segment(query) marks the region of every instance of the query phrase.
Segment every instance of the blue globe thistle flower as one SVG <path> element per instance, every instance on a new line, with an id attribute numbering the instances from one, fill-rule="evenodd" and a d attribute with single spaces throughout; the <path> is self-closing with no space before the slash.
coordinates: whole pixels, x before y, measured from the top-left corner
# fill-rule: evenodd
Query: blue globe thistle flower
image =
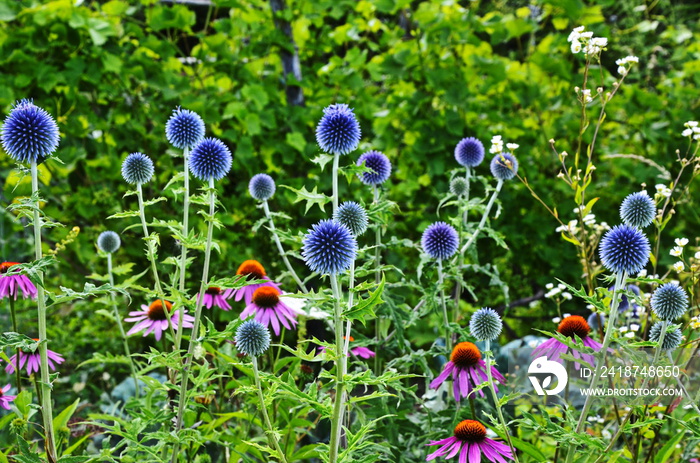
<path id="1" fill-rule="evenodd" d="M 457 196 L 460 196 L 466 193 L 467 189 L 467 180 L 463 177 L 454 177 L 450 183 L 450 192 Z"/>
<path id="2" fill-rule="evenodd" d="M 485 154 L 485 150 L 481 141 L 473 137 L 468 137 L 463 139 L 456 145 L 455 152 L 455 158 L 460 165 L 467 167 L 476 167 L 483 161 Z"/>
<path id="3" fill-rule="evenodd" d="M 599 331 L 600 328 L 599 317 L 604 327 L 606 322 L 605 316 L 601 313 L 598 313 L 594 312 L 595 313 L 591 313 L 587 319 L 587 323 L 592 331 Z"/>
<path id="4" fill-rule="evenodd" d="M 214 138 L 205 138 L 195 146 L 190 154 L 189 161 L 189 167 L 194 176 L 206 182 L 211 179 L 218 180 L 222 179 L 230 170 L 232 163 L 232 156 L 230 150 L 221 140 Z"/>
<path id="5" fill-rule="evenodd" d="M 625 225 L 617 225 L 607 232 L 602 238 L 599 249 L 602 264 L 609 270 L 618 273 L 626 272 L 628 274 L 632 274 L 637 273 L 646 266 L 649 259 L 650 250 L 651 250 L 648 238 L 638 229 Z"/>
<path id="6" fill-rule="evenodd" d="M 661 347 L 664 350 L 674 350 L 679 347 L 682 341 L 682 332 L 679 327 L 673 325 L 668 327 Z M 663 326 L 663 322 L 656 322 L 651 328 L 649 334 L 649 340 L 651 341 L 658 342 L 660 338 Z"/>
<path id="7" fill-rule="evenodd" d="M 333 216 L 333 219 L 349 228 L 353 235 L 357 237 L 363 234 L 367 230 L 368 224 L 368 215 L 364 208 L 360 204 L 350 201 L 341 204 L 335 212 Z"/>
<path id="8" fill-rule="evenodd" d="M 186 148 L 191 149 L 204 138 L 205 130 L 205 124 L 201 117 L 196 113 L 190 110 L 182 109 L 178 106 L 173 112 L 173 114 L 167 122 L 165 127 L 166 137 L 171 144 L 176 147 L 182 149 Z"/>
<path id="9" fill-rule="evenodd" d="M 235 339 L 237 348 L 241 353 L 252 356 L 259 356 L 266 352 L 270 346 L 271 338 L 268 328 L 261 323 L 255 320 L 248 320 L 239 326 L 236 332 Z"/>
<path id="10" fill-rule="evenodd" d="M 495 155 L 490 164 L 490 169 L 494 177 L 499 180 L 510 180 L 516 176 L 518 168 L 518 162 L 514 155 L 507 153 L 500 153 Z"/>
<path id="11" fill-rule="evenodd" d="M 361 129 L 353 111 L 347 104 L 334 104 L 327 107 L 323 110 L 324 114 L 319 123 L 316 130 L 316 136 L 319 147 L 326 153 L 335 154 L 346 154 L 356 149 L 359 143 L 361 135 Z"/>
<path id="12" fill-rule="evenodd" d="M 386 155 L 379 151 L 371 150 L 361 155 L 358 159 L 356 165 L 361 166 L 364 162 L 365 167 L 370 169 L 374 172 L 364 172 L 358 175 L 359 179 L 365 184 L 370 185 L 379 185 L 385 182 L 390 176 L 392 169 L 391 163 Z"/>
<path id="13" fill-rule="evenodd" d="M 33 104 L 31 100 L 23 99 L 15 104 L 3 124 L 1 137 L 4 150 L 16 161 L 26 163 L 36 162 L 41 163 L 56 150 L 59 143 L 59 129 L 53 117 L 45 110 Z"/>
<path id="14" fill-rule="evenodd" d="M 437 222 L 430 225 L 424 232 L 422 236 L 422 246 L 424 251 L 432 258 L 445 260 L 454 255 L 457 250 L 459 241 L 457 232 L 452 226 L 444 222 Z"/>
<path id="15" fill-rule="evenodd" d="M 651 298 L 651 309 L 660 319 L 668 321 L 673 321 L 681 317 L 687 310 L 689 303 L 689 299 L 685 290 L 675 283 L 666 283 L 657 288 Z"/>
<path id="16" fill-rule="evenodd" d="M 357 241 L 349 228 L 341 223 L 330 220 L 323 220 L 311 228 L 303 239 L 302 256 L 308 266 L 312 271 L 322 274 L 338 274 L 348 269 L 356 257 L 357 249 Z"/>
<path id="17" fill-rule="evenodd" d="M 265 201 L 271 198 L 274 194 L 276 190 L 276 186 L 272 177 L 264 173 L 260 173 L 253 176 L 250 181 L 248 187 L 250 195 L 255 199 L 261 201 Z"/>
<path id="18" fill-rule="evenodd" d="M 629 194 L 623 201 L 620 208 L 620 215 L 623 222 L 631 227 L 644 228 L 651 224 L 656 214 L 656 207 L 653 201 L 645 191 Z"/>
<path id="19" fill-rule="evenodd" d="M 124 161 L 121 168 L 122 175 L 126 182 L 130 184 L 143 184 L 149 182 L 152 178 L 154 174 L 154 166 L 152 160 L 146 155 L 140 152 L 136 152 L 128 155 Z"/>
<path id="20" fill-rule="evenodd" d="M 471 334 L 479 341 L 492 341 L 498 338 L 502 330 L 502 321 L 497 312 L 490 308 L 481 308 L 471 318 L 469 326 Z"/>
<path id="21" fill-rule="evenodd" d="M 104 231 L 98 236 L 97 243 L 98 248 L 104 252 L 109 253 L 113 253 L 117 251 L 120 247 L 121 243 L 120 236 L 116 232 L 112 231 Z"/>

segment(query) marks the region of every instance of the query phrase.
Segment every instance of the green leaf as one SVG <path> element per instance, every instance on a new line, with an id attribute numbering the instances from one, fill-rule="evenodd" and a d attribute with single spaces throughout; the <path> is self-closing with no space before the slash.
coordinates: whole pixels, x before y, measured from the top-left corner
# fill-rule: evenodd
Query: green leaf
<path id="1" fill-rule="evenodd" d="M 384 290 L 385 282 L 385 277 L 382 273 L 382 278 L 375 291 L 370 291 L 370 295 L 365 299 L 360 299 L 356 305 L 344 313 L 344 316 L 351 320 L 355 320 L 359 321 L 364 325 L 366 325 L 366 317 L 375 318 L 376 316 L 374 309 L 376 306 L 384 302 L 381 297 Z"/>
<path id="2" fill-rule="evenodd" d="M 281 187 L 288 189 L 296 193 L 297 196 L 293 202 L 295 203 L 303 201 L 306 201 L 306 208 L 305 213 L 308 213 L 312 206 L 317 204 L 321 211 L 324 211 L 324 206 L 333 199 L 332 198 L 324 194 L 317 192 L 317 185 L 310 193 L 304 185 L 300 191 L 296 189 L 282 184 Z"/>
<path id="3" fill-rule="evenodd" d="M 303 154 L 305 152 L 306 142 L 305 138 L 301 133 L 297 132 L 293 132 L 287 134 L 285 138 L 287 144 L 291 146 L 301 153 Z"/>
<path id="4" fill-rule="evenodd" d="M 53 421 L 54 429 L 60 429 L 67 426 L 68 422 L 74 413 L 77 407 L 80 402 L 80 399 L 76 399 L 74 403 L 65 408 L 61 413 L 54 417 Z"/>
<path id="5" fill-rule="evenodd" d="M 664 463 L 668 461 L 672 461 L 671 458 L 675 452 L 677 444 L 679 443 L 685 434 L 685 431 L 682 431 L 667 441 L 663 447 L 659 450 L 654 459 L 654 463 Z"/>

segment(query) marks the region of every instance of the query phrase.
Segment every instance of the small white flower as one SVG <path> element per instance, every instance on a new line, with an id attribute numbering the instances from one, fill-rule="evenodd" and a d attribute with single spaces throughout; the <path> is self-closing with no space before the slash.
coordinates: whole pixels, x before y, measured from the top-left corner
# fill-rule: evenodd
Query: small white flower
<path id="1" fill-rule="evenodd" d="M 683 262 L 681 261 L 679 261 L 674 264 L 673 265 L 673 269 L 678 273 L 682 272 L 683 271 L 685 267 Z"/>
<path id="2" fill-rule="evenodd" d="M 694 256 L 695 259 L 700 260 L 700 251 L 699 251 L 695 253 Z"/>
<path id="3" fill-rule="evenodd" d="M 667 188 L 665 184 L 656 184 L 655 187 L 656 191 L 659 192 L 660 192 Z"/>
<path id="4" fill-rule="evenodd" d="M 675 241 L 676 245 L 682 247 L 686 246 L 689 242 L 690 241 L 686 238 L 676 238 Z"/>
<path id="5" fill-rule="evenodd" d="M 697 121 L 689 121 L 684 124 L 684 125 L 691 128 L 698 127 L 698 125 L 699 125 Z"/>
<path id="6" fill-rule="evenodd" d="M 626 67 L 624 66 L 619 66 L 617 70 L 618 74 L 623 77 L 627 75 L 628 71 Z"/>
<path id="7" fill-rule="evenodd" d="M 635 323 L 631 323 L 633 324 L 630 324 L 630 330 L 634 332 L 638 331 L 640 329 L 640 325 Z"/>
<path id="8" fill-rule="evenodd" d="M 608 43 L 608 39 L 604 37 L 593 37 L 590 42 L 591 44 L 601 48 L 606 47 Z"/>
<path id="9" fill-rule="evenodd" d="M 563 316 L 565 318 L 569 317 L 572 315 L 569 313 L 564 313 Z"/>
<path id="10" fill-rule="evenodd" d="M 582 51 L 582 47 L 581 43 L 577 40 L 573 40 L 571 44 L 571 52 L 575 54 L 577 54 L 581 52 Z"/>
<path id="11" fill-rule="evenodd" d="M 518 148 L 519 146 L 518 144 L 514 143 L 507 143 L 506 146 L 508 149 L 512 151 Z"/>
<path id="12" fill-rule="evenodd" d="M 554 317 L 552 320 L 553 323 L 557 323 L 557 324 L 561 322 L 561 318 L 559 317 Z"/>
<path id="13" fill-rule="evenodd" d="M 581 32 L 583 32 L 585 28 L 584 26 L 579 26 L 575 28 L 574 28 L 568 37 L 567 42 L 571 42 L 578 39 L 580 36 Z"/>
<path id="14" fill-rule="evenodd" d="M 572 295 L 568 292 L 563 292 L 562 295 L 563 298 L 567 300 L 571 300 L 572 299 Z"/>
<path id="15" fill-rule="evenodd" d="M 582 101 L 583 99 L 584 103 L 588 103 L 592 102 L 591 91 L 590 89 L 585 89 L 581 91 Z"/>
<path id="16" fill-rule="evenodd" d="M 580 36 L 581 38 L 586 39 L 591 39 L 593 36 L 593 32 L 591 31 L 585 31 L 580 34 Z"/>
<path id="17" fill-rule="evenodd" d="M 559 283 L 557 286 L 561 291 L 562 289 L 562 291 L 566 289 L 566 286 L 563 284 Z"/>
<path id="18" fill-rule="evenodd" d="M 679 246 L 675 246 L 670 252 L 670 255 L 676 257 L 677 257 L 681 256 L 683 252 L 683 248 Z"/>
<path id="19" fill-rule="evenodd" d="M 545 285 L 546 289 L 552 289 L 554 287 L 553 283 L 549 283 Z"/>
<path id="20" fill-rule="evenodd" d="M 619 330 L 621 333 L 625 333 L 630 330 L 629 329 L 627 326 L 623 326 L 619 328 Z"/>
<path id="21" fill-rule="evenodd" d="M 552 298 L 562 292 L 561 291 L 559 288 L 553 288 L 553 289 L 549 291 L 544 295 L 546 299 L 547 298 Z"/>
<path id="22" fill-rule="evenodd" d="M 642 269 L 637 275 L 638 278 L 643 278 L 647 276 L 647 271 L 646 269 Z"/>
<path id="23" fill-rule="evenodd" d="M 627 338 L 633 338 L 635 337 L 635 333 L 633 332 L 629 332 L 624 335 Z"/>
<path id="24" fill-rule="evenodd" d="M 684 130 L 683 130 L 681 134 L 684 137 L 688 137 L 692 135 L 693 134 L 693 130 L 689 128 L 688 128 Z"/>

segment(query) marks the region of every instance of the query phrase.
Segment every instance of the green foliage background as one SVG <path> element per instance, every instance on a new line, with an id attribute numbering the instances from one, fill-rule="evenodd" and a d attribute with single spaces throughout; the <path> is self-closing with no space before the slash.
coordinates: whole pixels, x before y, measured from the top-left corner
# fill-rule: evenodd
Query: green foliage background
<path id="1" fill-rule="evenodd" d="M 262 214 L 247 193 L 247 182 L 256 172 L 267 172 L 286 185 L 330 192 L 330 183 L 309 160 L 319 154 L 313 131 L 325 105 L 342 101 L 355 108 L 363 130 L 361 149 L 351 155 L 352 161 L 369 148 L 386 152 L 394 165 L 389 197 L 402 208 L 392 221 L 390 235 L 417 241 L 427 225 L 437 219 L 436 207 L 447 191 L 455 144 L 464 136 L 475 136 L 487 143 L 496 133 L 519 145 L 520 171 L 547 202 L 558 207 L 563 221 L 573 219 L 574 202 L 564 184 L 557 181 L 558 163 L 547 142 L 554 137 L 558 150 L 574 151 L 580 111 L 573 88 L 581 83 L 582 58 L 571 54 L 566 38 L 572 28 L 581 24 L 610 41 L 597 84 L 610 89 L 616 75 L 615 59 L 634 53 L 641 59 L 620 94 L 611 102 L 597 149 L 597 182 L 587 195 L 602 196 L 595 209 L 599 221 L 617 223 L 617 208 L 622 198 L 645 182 L 651 192 L 660 179 L 657 168 L 632 159 L 605 158 L 616 153 L 637 154 L 675 172 L 675 149 L 686 149 L 680 134 L 683 122 L 698 118 L 700 62 L 699 6 L 662 0 L 648 7 L 631 1 L 460 2 L 392 0 L 348 0 L 290 1 L 284 17 L 291 21 L 302 64 L 305 107 L 287 106 L 279 53 L 289 42 L 275 27 L 269 4 L 263 1 L 217 1 L 210 7 L 152 1 L 0 1 L 0 8 L 0 106 L 6 115 L 15 100 L 29 97 L 56 117 L 61 130 L 60 163 L 52 159 L 41 168 L 46 214 L 68 226 L 47 231 L 46 250 L 62 240 L 74 225 L 82 230 L 77 240 L 58 254 L 62 264 L 48 275 L 49 285 L 79 288 L 89 273 L 104 273 L 104 261 L 97 256 L 94 242 L 100 231 L 125 227 L 125 221 L 108 222 L 105 217 L 133 207 L 133 197 L 121 198 L 128 188 L 119 175 L 121 162 L 129 152 L 142 151 L 156 159 L 157 179 L 146 187 L 146 197 L 157 196 L 182 163 L 164 137 L 164 123 L 178 104 L 203 116 L 209 135 L 222 138 L 235 152 L 232 173 L 220 185 L 225 228 L 217 231 L 222 253 L 214 257 L 214 275 L 227 277 L 243 259 L 258 258 L 275 274 L 283 269 L 266 231 L 250 232 Z M 510 249 L 506 251 L 482 239 L 480 252 L 500 267 L 512 299 L 527 298 L 555 278 L 577 282 L 581 272 L 571 247 L 553 231 L 557 224 L 516 180 L 501 193 L 503 211 L 493 227 L 501 231 Z M 0 259 L 21 262 L 31 259 L 31 232 L 4 209 L 14 197 L 30 193 L 29 177 L 22 177 L 9 157 L 1 156 Z M 88 302 L 52 313 L 52 338 L 80 353 L 69 365 L 90 357 L 89 350 L 117 340 L 95 338 L 101 325 Z M 305 217 L 303 204 L 291 204 L 295 194 L 280 188 L 270 205 L 292 217 L 291 226 L 303 229 L 325 216 L 316 207 Z M 683 208 L 665 239 L 695 235 L 700 219 L 695 208 Z M 126 247 L 118 261 L 135 261 L 138 272 L 147 268 L 137 228 L 122 234 Z M 415 269 L 420 259 L 418 248 L 390 251 L 387 260 L 402 269 Z M 476 282 L 483 305 L 504 304 L 503 295 L 485 280 Z M 164 220 L 178 217 L 181 198 L 172 198 L 149 211 Z M 341 181 L 343 199 L 370 200 L 370 193 L 354 178 L 347 190 Z M 161 258 L 177 253 L 174 241 L 163 237 Z M 199 261 L 190 270 L 199 275 Z M 478 173 L 489 174 L 485 163 Z M 516 329 L 527 334 L 529 325 Z"/>

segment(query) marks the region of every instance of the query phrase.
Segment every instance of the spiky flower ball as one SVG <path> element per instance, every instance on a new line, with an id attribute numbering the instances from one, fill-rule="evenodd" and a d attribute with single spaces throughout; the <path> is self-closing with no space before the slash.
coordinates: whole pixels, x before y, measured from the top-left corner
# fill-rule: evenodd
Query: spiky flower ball
<path id="1" fill-rule="evenodd" d="M 53 117 L 45 110 L 33 104 L 31 100 L 24 99 L 16 102 L 3 124 L 1 137 L 4 150 L 16 161 L 26 163 L 36 162 L 40 163 L 55 151 L 59 143 L 59 129 Z"/>
<path id="2" fill-rule="evenodd" d="M 455 152 L 455 158 L 460 165 L 467 167 L 476 167 L 483 161 L 485 153 L 484 147 L 481 141 L 473 137 L 468 137 L 463 139 L 456 145 Z"/>
<path id="3" fill-rule="evenodd" d="M 209 181 L 210 179 L 219 180 L 223 178 L 230 170 L 232 162 L 232 156 L 230 150 L 221 140 L 214 138 L 205 138 L 195 146 L 190 154 L 189 161 L 189 167 L 194 176 L 203 181 Z"/>
<path id="4" fill-rule="evenodd" d="M 204 138 L 205 130 L 205 125 L 201 117 L 195 112 L 178 107 L 174 110 L 172 115 L 167 122 L 165 130 L 168 141 L 174 146 L 181 149 L 192 148 Z"/>
<path id="5" fill-rule="evenodd" d="M 346 271 L 354 260 L 357 252 L 357 241 L 349 228 L 341 223 L 331 220 L 322 220 L 308 231 L 303 239 L 302 256 L 308 266 L 312 271 L 322 274 L 336 274 Z"/>
<path id="6" fill-rule="evenodd" d="M 682 341 L 682 332 L 680 328 L 672 325 L 668 327 L 661 347 L 664 350 L 674 350 L 679 347 Z M 663 326 L 663 322 L 656 322 L 651 328 L 649 334 L 649 340 L 651 341 L 658 342 L 660 338 Z"/>
<path id="7" fill-rule="evenodd" d="M 638 229 L 623 224 L 615 226 L 604 235 L 601 241 L 599 249 L 602 264 L 609 270 L 618 273 L 626 272 L 628 274 L 632 274 L 637 273 L 646 266 L 649 259 L 650 250 L 651 250 L 648 238 Z"/>
<path id="8" fill-rule="evenodd" d="M 98 248 L 102 251 L 110 254 L 116 252 L 120 247 L 121 243 L 120 236 L 116 232 L 112 231 L 104 231 L 98 236 L 97 243 Z"/>
<path id="9" fill-rule="evenodd" d="M 149 182 L 152 178 L 154 174 L 154 165 L 151 159 L 146 155 L 138 151 L 127 156 L 122 165 L 121 173 L 127 183 L 139 185 Z"/>
<path id="10" fill-rule="evenodd" d="M 457 232 L 452 226 L 444 222 L 437 222 L 430 225 L 424 232 L 422 236 L 422 248 L 429 256 L 435 259 L 440 259 L 444 260 L 449 258 L 456 253 L 459 241 Z"/>
<path id="11" fill-rule="evenodd" d="M 265 201 L 271 198 L 274 194 L 276 190 L 276 186 L 272 177 L 264 173 L 260 173 L 252 177 L 249 183 L 249 194 L 255 199 L 261 201 Z"/>
<path id="12" fill-rule="evenodd" d="M 236 332 L 235 339 L 237 348 L 241 353 L 252 356 L 259 356 L 266 352 L 270 345 L 271 339 L 269 331 L 267 327 L 261 323 L 255 320 L 248 320 L 239 326 Z"/>
<path id="13" fill-rule="evenodd" d="M 502 321 L 497 312 L 490 308 L 481 308 L 471 318 L 469 326 L 471 334 L 480 341 L 491 341 L 497 339 L 502 330 Z"/>
<path id="14" fill-rule="evenodd" d="M 499 153 L 495 155 L 490 164 L 490 169 L 494 177 L 499 180 L 509 180 L 515 177 L 518 169 L 518 162 L 514 155 L 507 153 Z"/>
<path id="15" fill-rule="evenodd" d="M 386 155 L 378 151 L 372 150 L 363 154 L 358 158 L 357 163 L 358 166 L 364 165 L 368 168 L 372 170 L 372 172 L 364 172 L 357 175 L 364 184 L 371 185 L 379 185 L 385 182 L 390 176 L 392 169 L 391 163 Z"/>
<path id="16" fill-rule="evenodd" d="M 467 189 L 467 180 L 463 177 L 454 177 L 450 183 L 450 192 L 456 196 L 460 196 L 466 193 Z"/>
<path id="17" fill-rule="evenodd" d="M 335 154 L 346 154 L 356 149 L 359 143 L 361 135 L 360 126 L 352 109 L 346 104 L 334 104 L 327 107 L 323 110 L 324 113 L 316 129 L 316 136 L 319 147 L 326 153 Z"/>
<path id="18" fill-rule="evenodd" d="M 656 214 L 656 207 L 653 201 L 645 191 L 629 194 L 623 201 L 620 208 L 620 215 L 623 222 L 631 227 L 644 228 L 651 224 Z"/>
<path id="19" fill-rule="evenodd" d="M 660 319 L 668 321 L 673 321 L 681 317 L 687 310 L 689 303 L 688 296 L 684 289 L 675 283 L 666 283 L 657 288 L 653 294 L 651 300 L 651 306 L 652 310 Z"/>
<path id="20" fill-rule="evenodd" d="M 333 219 L 349 228 L 353 235 L 357 237 L 363 234 L 367 230 L 368 222 L 368 215 L 364 208 L 356 202 L 349 201 L 341 204 L 335 212 L 333 216 Z"/>

